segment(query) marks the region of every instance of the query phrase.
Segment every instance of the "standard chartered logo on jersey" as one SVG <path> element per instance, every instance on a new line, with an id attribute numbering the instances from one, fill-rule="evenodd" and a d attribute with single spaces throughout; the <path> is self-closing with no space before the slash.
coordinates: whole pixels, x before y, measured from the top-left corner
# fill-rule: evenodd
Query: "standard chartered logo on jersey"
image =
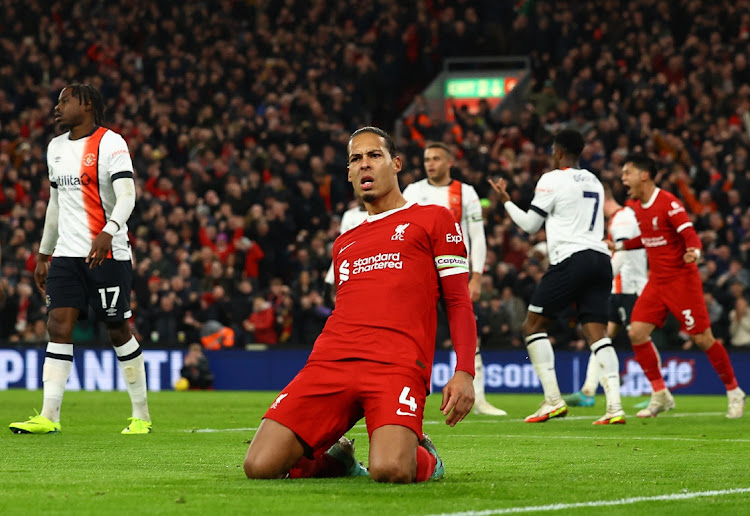
<path id="1" fill-rule="evenodd" d="M 345 259 L 339 267 L 339 280 L 338 285 L 348 281 L 351 275 L 361 274 L 377 270 L 392 269 L 403 269 L 403 262 L 401 259 L 400 252 L 394 253 L 379 253 L 375 255 L 363 258 L 358 258 L 352 263 Z"/>

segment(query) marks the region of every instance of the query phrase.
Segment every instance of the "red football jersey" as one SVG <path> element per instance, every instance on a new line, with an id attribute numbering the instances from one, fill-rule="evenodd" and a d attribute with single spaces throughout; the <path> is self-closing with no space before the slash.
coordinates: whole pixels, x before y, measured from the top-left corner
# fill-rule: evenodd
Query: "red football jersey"
<path id="1" fill-rule="evenodd" d="M 437 318 L 437 302 L 440 296 L 440 278 L 457 274 L 469 274 L 468 261 L 461 231 L 452 214 L 444 206 L 407 204 L 402 208 L 369 217 L 366 221 L 336 238 L 332 252 L 337 290 L 335 308 L 315 344 L 309 360 L 363 359 L 421 369 L 427 382 L 430 378 L 434 354 Z"/>
<path id="2" fill-rule="evenodd" d="M 688 264 L 684 262 L 683 256 L 686 251 L 686 246 L 680 232 L 693 225 L 690 220 L 682 203 L 672 194 L 657 187 L 652 197 L 646 204 L 631 199 L 627 203 L 635 212 L 641 234 L 640 238 L 647 252 L 650 280 L 667 279 L 684 274 L 688 271 L 697 272 L 697 267 L 695 263 Z"/>

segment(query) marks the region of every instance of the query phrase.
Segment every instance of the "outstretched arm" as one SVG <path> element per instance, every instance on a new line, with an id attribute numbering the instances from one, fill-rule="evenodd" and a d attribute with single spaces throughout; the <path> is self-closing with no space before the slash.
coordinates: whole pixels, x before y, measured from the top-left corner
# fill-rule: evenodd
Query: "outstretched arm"
<path id="1" fill-rule="evenodd" d="M 520 208 L 512 202 L 507 191 L 507 185 L 505 180 L 501 178 L 494 182 L 490 179 L 488 180 L 493 189 L 498 193 L 500 200 L 503 204 L 508 214 L 514 222 L 523 230 L 528 233 L 536 233 L 543 225 L 545 220 L 546 214 L 544 216 L 533 209 L 527 212 Z"/>

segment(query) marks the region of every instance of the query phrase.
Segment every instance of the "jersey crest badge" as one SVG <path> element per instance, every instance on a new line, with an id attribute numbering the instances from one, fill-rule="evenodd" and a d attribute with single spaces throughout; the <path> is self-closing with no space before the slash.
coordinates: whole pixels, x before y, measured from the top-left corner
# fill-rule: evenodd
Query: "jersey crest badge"
<path id="1" fill-rule="evenodd" d="M 652 229 L 655 231 L 659 229 L 658 224 L 658 216 L 656 216 L 652 218 Z"/>
<path id="2" fill-rule="evenodd" d="M 83 158 L 83 162 L 84 166 L 90 167 L 94 164 L 96 159 L 96 155 L 93 153 L 87 153 Z"/>
<path id="3" fill-rule="evenodd" d="M 403 241 L 404 239 L 404 234 L 410 223 L 404 223 L 406 224 L 401 224 L 396 227 L 394 235 L 392 235 L 391 240 L 396 241 L 394 240 Z"/>

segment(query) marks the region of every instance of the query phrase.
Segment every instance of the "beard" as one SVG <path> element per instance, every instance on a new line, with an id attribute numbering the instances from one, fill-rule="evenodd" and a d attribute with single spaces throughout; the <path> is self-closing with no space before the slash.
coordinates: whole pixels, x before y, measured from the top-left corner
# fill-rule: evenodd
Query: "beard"
<path id="1" fill-rule="evenodd" d="M 370 203 L 374 202 L 377 198 L 377 197 L 374 193 L 368 192 L 364 192 L 360 197 L 362 201 L 366 203 Z"/>

